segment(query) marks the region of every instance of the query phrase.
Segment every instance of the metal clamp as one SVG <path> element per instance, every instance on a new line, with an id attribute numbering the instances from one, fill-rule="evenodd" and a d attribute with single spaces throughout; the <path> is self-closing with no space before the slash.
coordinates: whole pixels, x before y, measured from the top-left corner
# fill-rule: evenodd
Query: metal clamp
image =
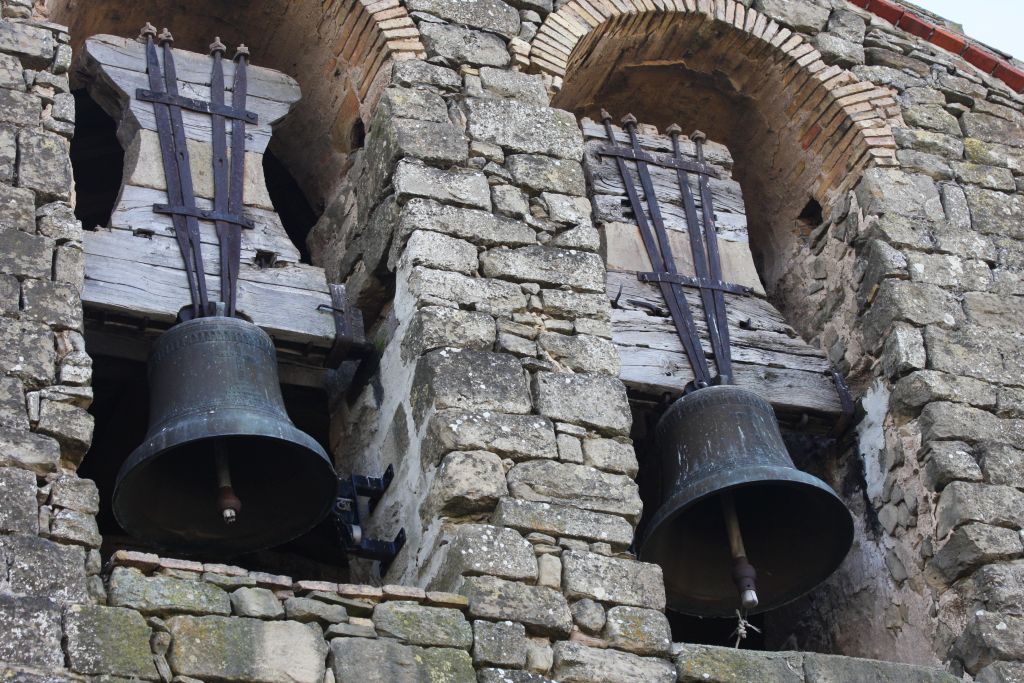
<path id="1" fill-rule="evenodd" d="M 353 475 L 338 480 L 338 494 L 332 510 L 339 542 L 346 553 L 350 556 L 380 561 L 380 575 L 385 575 L 391 563 L 404 546 L 406 539 L 404 528 L 400 529 L 392 541 L 367 538 L 363 535 L 358 499 L 362 497 L 367 498 L 367 509 L 371 514 L 394 478 L 394 469 L 390 464 L 381 477 L 372 477 L 361 475 Z"/>

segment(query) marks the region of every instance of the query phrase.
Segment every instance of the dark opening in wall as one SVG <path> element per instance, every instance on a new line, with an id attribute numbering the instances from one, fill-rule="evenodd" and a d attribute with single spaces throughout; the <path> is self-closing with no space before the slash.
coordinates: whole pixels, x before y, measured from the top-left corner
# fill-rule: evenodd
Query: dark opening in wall
<path id="1" fill-rule="evenodd" d="M 354 151 L 363 147 L 365 143 L 365 126 L 361 119 L 357 119 L 353 124 L 350 135 L 349 146 L 350 151 Z"/>
<path id="2" fill-rule="evenodd" d="M 310 256 L 306 242 L 309 232 L 319 217 L 307 200 L 302 190 L 295 179 L 275 154 L 268 148 L 263 157 L 263 168 L 268 192 L 273 204 L 292 243 L 299 249 L 302 262 L 310 263 Z"/>
<path id="3" fill-rule="evenodd" d="M 823 222 L 823 210 L 819 202 L 812 198 L 808 202 L 804 207 L 798 216 L 798 220 L 810 227 L 816 227 Z"/>
<path id="4" fill-rule="evenodd" d="M 76 119 L 75 134 L 71 141 L 70 152 L 76 189 L 75 215 L 87 230 L 107 226 L 120 188 L 122 178 L 124 154 L 116 136 L 116 123 L 87 93 L 85 89 L 73 90 L 76 109 Z"/>
<path id="5" fill-rule="evenodd" d="M 132 358 L 115 357 L 102 352 L 113 343 L 123 352 L 125 346 L 107 332 L 93 328 L 86 331 L 87 349 L 94 361 L 93 382 L 94 399 L 89 411 L 95 418 L 94 441 L 79 470 L 81 476 L 95 481 L 100 491 L 101 499 L 97 522 L 103 538 L 102 554 L 107 557 L 117 549 L 133 549 L 161 553 L 160 549 L 129 535 L 120 527 L 113 513 L 111 500 L 119 469 L 126 458 L 145 438 L 149 418 L 149 398 L 144 347 L 138 343 Z M 336 542 L 332 519 L 328 518 L 307 534 L 279 547 L 232 558 L 230 562 L 249 569 L 306 578 L 338 581 L 348 579 L 347 559 Z M 326 393 L 321 389 L 284 384 L 282 390 L 288 415 L 296 427 L 312 436 L 322 445 L 327 445 L 329 424 Z M 211 501 L 216 494 L 211 474 Z M 224 558 L 195 557 L 201 561 Z"/>

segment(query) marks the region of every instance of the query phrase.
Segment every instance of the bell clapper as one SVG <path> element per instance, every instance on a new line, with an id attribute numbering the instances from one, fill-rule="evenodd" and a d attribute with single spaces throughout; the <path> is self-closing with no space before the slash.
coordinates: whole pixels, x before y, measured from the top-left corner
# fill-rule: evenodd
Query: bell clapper
<path id="1" fill-rule="evenodd" d="M 227 454 L 222 443 L 218 442 L 214 445 L 218 485 L 218 492 L 217 501 L 225 524 L 231 524 L 235 522 L 241 509 L 241 500 L 234 494 L 231 478 Z"/>
<path id="2" fill-rule="evenodd" d="M 735 506 L 735 501 L 731 491 L 724 491 L 721 495 L 722 506 L 725 519 L 731 554 L 733 561 L 733 578 L 740 595 L 742 608 L 746 610 L 756 608 L 759 602 L 756 590 L 756 571 L 747 558 Z"/>

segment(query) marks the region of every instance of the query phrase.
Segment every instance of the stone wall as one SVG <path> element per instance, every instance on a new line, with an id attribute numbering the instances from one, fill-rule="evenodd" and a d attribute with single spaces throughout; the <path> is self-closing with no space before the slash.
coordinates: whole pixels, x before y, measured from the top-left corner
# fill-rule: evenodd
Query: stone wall
<path id="1" fill-rule="evenodd" d="M 601 248 L 586 208 L 580 132 L 574 115 L 550 108 L 544 79 L 512 70 L 528 64 L 526 45 L 552 6 L 538 2 L 408 0 L 428 58 L 395 63 L 365 144 L 311 239 L 312 250 L 332 281 L 346 282 L 377 321 L 372 333 L 383 352 L 379 374 L 354 402 L 336 401 L 334 451 L 341 466 L 372 475 L 394 463 L 397 477 L 366 530 L 387 538 L 404 526 L 409 542 L 383 580 L 369 564 L 353 563 L 353 580 L 405 586 L 374 588 L 298 582 L 223 566 L 124 554 L 101 567 L 95 486 L 73 476 L 91 438 L 89 362 L 81 335 L 81 253 L 66 152 L 74 117 L 67 92 L 68 36 L 57 26 L 32 21 L 25 0 L 7 0 L 0 28 L 0 190 L 7 193 L 0 230 L 0 269 L 5 291 L 0 343 L 3 383 L 0 530 L 0 658 L 6 676 L 27 680 L 101 676 L 252 681 L 440 680 L 516 681 L 828 680 L 937 681 L 952 677 L 920 669 L 792 652 L 760 655 L 670 643 L 659 567 L 636 561 L 628 551 L 641 511 L 627 400 L 611 345 Z M 1019 445 L 1024 427 L 1019 340 L 1024 100 L 966 63 L 841 1 L 757 1 L 754 7 L 806 37 L 813 54 L 891 92 L 899 110 L 887 111 L 898 166 L 872 167 L 825 208 L 824 221 L 795 241 L 775 290 L 780 309 L 854 378 L 860 404 L 859 445 L 833 464 L 858 517 L 858 546 L 842 571 L 821 591 L 778 620 L 799 647 L 961 667 L 987 683 L 1021 676 L 1024 496 Z M 826 47 L 837 39 L 852 43 L 853 62 Z"/>

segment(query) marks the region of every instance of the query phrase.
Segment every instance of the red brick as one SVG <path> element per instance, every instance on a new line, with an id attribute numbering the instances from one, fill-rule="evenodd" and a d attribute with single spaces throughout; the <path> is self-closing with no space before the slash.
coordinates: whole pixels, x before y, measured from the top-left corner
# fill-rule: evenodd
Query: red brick
<path id="1" fill-rule="evenodd" d="M 980 69 L 987 74 L 991 74 L 1001 60 L 995 55 L 975 45 L 969 45 L 967 49 L 963 54 L 964 59 Z"/>
<path id="2" fill-rule="evenodd" d="M 964 50 L 967 44 L 965 38 L 961 35 L 948 30 L 942 27 L 936 27 L 934 32 L 930 39 L 930 42 L 957 55 L 961 54 Z"/>
<path id="3" fill-rule="evenodd" d="M 870 0 L 867 9 L 882 18 L 894 24 L 898 22 L 905 12 L 903 8 L 889 0 Z"/>
<path id="4" fill-rule="evenodd" d="M 853 4 L 857 6 L 862 8 L 866 8 L 871 0 L 848 0 Z"/>
<path id="5" fill-rule="evenodd" d="M 1024 70 L 1016 68 L 1004 63 L 1000 63 L 992 74 L 1007 84 L 1016 92 L 1024 92 Z"/>
<path id="6" fill-rule="evenodd" d="M 935 28 L 933 24 L 918 16 L 907 11 L 899 20 L 897 24 L 898 27 L 905 30 L 913 35 L 926 39 L 929 39 Z"/>

